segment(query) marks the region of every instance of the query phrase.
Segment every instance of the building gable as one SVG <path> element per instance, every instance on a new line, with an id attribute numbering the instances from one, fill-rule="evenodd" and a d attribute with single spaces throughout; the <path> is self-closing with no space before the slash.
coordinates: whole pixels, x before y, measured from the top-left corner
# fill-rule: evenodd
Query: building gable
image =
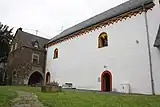
<path id="1" fill-rule="evenodd" d="M 68 36 L 72 36 L 69 38 L 72 38 L 74 36 L 78 36 L 80 34 L 86 33 L 92 30 L 94 30 L 103 26 L 109 25 L 114 23 L 115 22 L 122 21 L 120 20 L 125 19 L 134 15 L 134 16 L 139 13 L 141 14 L 144 11 L 142 6 L 144 5 L 146 9 L 147 10 L 154 6 L 153 0 L 131 0 L 122 4 L 104 12 L 89 19 L 74 26 L 65 30 L 61 33 L 58 35 L 54 37 L 49 41 L 48 46 L 50 46 L 57 43 L 62 42 L 64 38 L 68 38 Z M 148 5 L 151 4 L 153 5 Z"/>
<path id="2" fill-rule="evenodd" d="M 22 31 L 22 29 L 18 29 L 16 33 L 14 38 L 16 39 L 14 40 L 13 41 L 14 45 L 16 40 L 17 42 L 17 37 L 18 39 L 18 44 L 19 42 L 20 46 L 24 46 L 32 48 L 36 47 L 35 46 L 35 44 L 37 44 L 39 49 L 44 49 L 44 46 L 49 40 L 45 38 L 34 35 L 26 32 Z"/>

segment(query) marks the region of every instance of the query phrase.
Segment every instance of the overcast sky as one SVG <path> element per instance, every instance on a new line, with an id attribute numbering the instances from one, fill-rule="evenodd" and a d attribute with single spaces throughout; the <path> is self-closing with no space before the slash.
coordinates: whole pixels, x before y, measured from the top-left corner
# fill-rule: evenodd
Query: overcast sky
<path id="1" fill-rule="evenodd" d="M 85 20 L 109 9 L 126 1 L 128 0 L 0 0 L 0 22 L 2 22 L 2 24 L 6 24 L 13 27 L 20 27 L 25 28 L 22 30 L 35 34 L 34 30 L 38 30 L 41 31 L 37 34 L 39 35 L 47 38 L 51 38 L 55 36 L 61 32 L 61 28 L 63 30 L 68 28 Z"/>

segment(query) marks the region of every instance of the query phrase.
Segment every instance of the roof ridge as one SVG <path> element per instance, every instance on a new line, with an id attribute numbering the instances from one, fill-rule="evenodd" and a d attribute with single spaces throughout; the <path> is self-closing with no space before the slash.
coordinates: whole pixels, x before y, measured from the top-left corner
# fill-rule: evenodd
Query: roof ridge
<path id="1" fill-rule="evenodd" d="M 23 31 L 21 31 L 30 35 L 28 36 L 33 36 L 44 39 L 49 40 L 51 40 L 44 37 L 39 36 L 34 34 Z"/>
<path id="2" fill-rule="evenodd" d="M 59 39 L 67 36 L 78 31 L 86 28 L 93 25 L 101 22 L 108 19 L 119 15 L 127 12 L 137 8 L 143 5 L 143 4 L 147 4 L 153 2 L 153 0 L 129 0 L 125 2 L 118 5 L 96 15 L 90 18 L 79 23 L 74 25 L 74 26 L 68 28 L 63 31 L 56 36 L 53 37 L 48 43 L 54 42 L 55 41 Z"/>

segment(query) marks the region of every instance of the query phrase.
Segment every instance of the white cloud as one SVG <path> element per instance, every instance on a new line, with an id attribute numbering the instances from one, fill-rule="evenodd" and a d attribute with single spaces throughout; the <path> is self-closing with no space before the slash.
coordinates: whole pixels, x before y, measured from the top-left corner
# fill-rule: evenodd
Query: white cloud
<path id="1" fill-rule="evenodd" d="M 61 28 L 63 25 L 63 30 L 76 24 L 96 15 L 113 7 L 127 0 L 65 0 L 67 1 L 61 0 L 0 0 L 0 20 L 4 24 L 6 24 L 12 26 L 25 28 L 32 29 L 37 29 L 43 33 L 39 33 L 40 36 L 46 37 L 46 35 L 50 36 L 50 38 L 55 36 L 59 33 L 60 33 Z M 35 34 L 35 31 L 24 29 L 24 30 Z"/>

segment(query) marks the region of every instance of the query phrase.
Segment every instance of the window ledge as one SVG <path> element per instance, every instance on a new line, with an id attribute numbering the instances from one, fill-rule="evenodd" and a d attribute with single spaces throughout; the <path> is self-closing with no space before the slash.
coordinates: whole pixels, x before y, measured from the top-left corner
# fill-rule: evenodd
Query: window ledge
<path id="1" fill-rule="evenodd" d="M 102 47 L 97 47 L 100 48 L 104 48 L 109 46 L 104 46 Z"/>

